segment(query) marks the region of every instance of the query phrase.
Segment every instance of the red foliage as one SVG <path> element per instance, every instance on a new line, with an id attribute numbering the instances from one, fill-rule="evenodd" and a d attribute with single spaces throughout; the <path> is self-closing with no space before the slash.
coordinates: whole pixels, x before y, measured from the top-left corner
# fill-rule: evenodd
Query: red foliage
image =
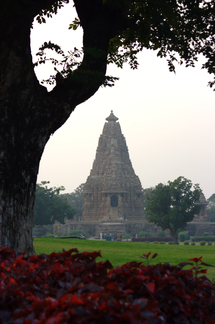
<path id="1" fill-rule="evenodd" d="M 109 261 L 95 262 L 96 258 L 101 256 L 100 252 L 90 252 L 78 253 L 77 249 L 52 254 L 27 257 L 22 253 L 17 253 L 8 248 L 0 248 L 0 323 L 32 324 L 97 323 L 101 324 L 154 323 L 184 324 L 191 323 L 215 323 L 215 292 L 213 284 L 204 276 L 200 278 L 193 276 L 192 270 L 183 270 L 184 263 L 174 267 L 170 264 L 144 265 L 140 262 L 130 262 L 114 269 Z M 194 257 L 193 262 L 202 261 Z M 148 261 L 150 254 L 145 255 Z"/>

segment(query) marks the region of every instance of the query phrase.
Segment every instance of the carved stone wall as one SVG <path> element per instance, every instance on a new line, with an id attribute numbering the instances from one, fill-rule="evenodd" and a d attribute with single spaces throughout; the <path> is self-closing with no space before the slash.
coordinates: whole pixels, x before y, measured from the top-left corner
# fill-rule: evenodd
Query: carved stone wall
<path id="1" fill-rule="evenodd" d="M 54 236 L 57 231 L 61 231 L 65 235 L 72 230 L 82 230 L 86 232 L 89 237 L 93 237 L 100 238 L 100 233 L 109 235 L 111 232 L 116 239 L 118 233 L 123 234 L 121 235 L 128 234 L 135 235 L 142 231 L 150 232 L 156 235 L 157 233 L 161 231 L 161 228 L 153 224 L 148 223 L 144 223 L 140 221 L 138 222 L 122 222 L 118 223 L 98 222 L 92 222 L 76 221 L 78 222 L 67 221 L 66 224 L 60 224 L 59 222 L 55 222 L 53 230 Z"/>
<path id="2" fill-rule="evenodd" d="M 72 230 L 81 230 L 85 231 L 88 235 L 88 237 L 95 237 L 99 238 L 100 233 L 104 233 L 108 234 L 112 233 L 116 238 L 117 233 L 126 234 L 131 234 L 132 236 L 137 234 L 141 231 L 144 231 L 152 233 L 156 236 L 162 229 L 156 225 L 151 223 L 135 222 L 110 223 L 90 222 L 73 222 L 67 221 L 66 224 L 60 224 L 59 222 L 55 222 L 53 232 L 60 231 L 66 234 Z M 204 232 L 208 232 L 212 235 L 215 235 L 215 223 L 207 222 L 189 222 L 185 230 L 189 236 L 202 236 Z"/>
<path id="3" fill-rule="evenodd" d="M 106 119 L 107 121 L 104 126 L 102 135 L 100 136 L 96 154 L 92 169 L 84 187 L 84 203 L 82 216 L 84 221 L 106 221 L 110 222 L 129 221 L 145 221 L 142 199 L 142 187 L 139 179 L 133 169 L 129 156 L 128 150 L 125 139 L 121 131 L 120 125 L 117 121 L 118 119 L 111 110 L 110 116 Z"/>

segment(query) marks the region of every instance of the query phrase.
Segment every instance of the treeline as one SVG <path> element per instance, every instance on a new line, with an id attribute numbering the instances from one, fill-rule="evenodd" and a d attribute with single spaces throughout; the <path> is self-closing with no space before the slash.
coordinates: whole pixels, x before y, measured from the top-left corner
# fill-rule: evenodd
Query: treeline
<path id="1" fill-rule="evenodd" d="M 49 181 L 42 181 L 41 183 L 36 185 L 36 193 L 34 209 L 34 225 L 44 225 L 53 224 L 56 220 L 64 224 L 64 218 L 71 219 L 76 215 L 76 210 L 69 205 L 67 198 L 60 193 L 66 189 L 62 186 L 57 188 L 55 187 L 48 188 Z"/>
<path id="2" fill-rule="evenodd" d="M 50 181 L 42 181 L 41 183 L 36 185 L 36 195 L 34 211 L 34 225 L 44 225 L 53 224 L 55 220 L 64 223 L 64 218 L 71 219 L 75 218 L 77 220 L 82 217 L 82 209 L 84 202 L 84 197 L 83 192 L 84 188 L 84 184 L 82 184 L 75 189 L 73 193 L 62 193 L 66 189 L 62 186 L 57 188 L 55 187 L 48 188 Z M 209 217 L 211 222 L 215 222 L 215 193 L 208 200 L 207 213 Z M 150 191 L 154 188 L 147 188 L 143 190 L 143 205 L 145 210 L 146 204 L 146 195 L 150 195 Z"/>

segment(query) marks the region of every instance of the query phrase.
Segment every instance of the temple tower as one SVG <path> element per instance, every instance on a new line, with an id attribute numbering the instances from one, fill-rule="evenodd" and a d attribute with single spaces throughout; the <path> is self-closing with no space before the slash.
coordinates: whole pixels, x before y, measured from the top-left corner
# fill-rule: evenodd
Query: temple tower
<path id="1" fill-rule="evenodd" d="M 142 188 L 139 178 L 135 174 L 130 160 L 125 138 L 122 133 L 118 119 L 111 110 L 111 112 L 104 125 L 103 132 L 99 139 L 96 155 L 92 169 L 84 187 L 84 192 L 83 221 L 104 221 L 108 222 L 131 221 L 145 221 L 143 204 L 142 203 Z"/>
<path id="2" fill-rule="evenodd" d="M 193 222 L 202 222 L 207 221 L 205 222 L 210 222 L 210 220 L 207 214 L 207 206 L 208 204 L 204 195 L 202 191 L 200 193 L 200 197 L 198 202 L 196 204 L 200 205 L 201 208 L 199 213 L 194 217 Z"/>

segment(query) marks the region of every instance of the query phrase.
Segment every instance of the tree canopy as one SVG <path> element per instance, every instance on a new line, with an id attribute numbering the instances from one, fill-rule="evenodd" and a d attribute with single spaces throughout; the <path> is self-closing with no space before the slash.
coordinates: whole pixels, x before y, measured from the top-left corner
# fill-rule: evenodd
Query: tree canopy
<path id="1" fill-rule="evenodd" d="M 215 193 L 213 194 L 209 197 L 207 201 L 208 203 L 207 209 L 207 213 L 209 217 L 211 222 L 215 222 Z"/>
<path id="2" fill-rule="evenodd" d="M 200 189 L 198 183 L 193 186 L 191 181 L 183 177 L 179 177 L 172 182 L 168 180 L 168 184 L 164 184 L 160 183 L 153 189 L 152 189 L 147 198 L 146 209 L 147 214 L 147 218 L 149 222 L 154 223 L 159 226 L 164 230 L 169 229 L 172 236 L 175 244 L 177 243 L 177 235 L 178 231 L 185 230 L 187 223 L 193 220 L 195 214 L 199 213 L 200 206 L 195 203 L 198 202 L 200 195 Z M 194 187 L 194 190 L 191 188 Z"/>
<path id="3" fill-rule="evenodd" d="M 45 146 L 51 135 L 64 124 L 76 106 L 90 98 L 104 84 L 113 85 L 114 78 L 106 76 L 107 63 L 114 62 L 119 66 L 128 61 L 133 69 L 137 67 L 136 54 L 144 48 L 158 50 L 158 55 L 167 58 L 170 70 L 174 70 L 173 64 L 177 59 L 180 63 L 185 62 L 186 66 L 193 65 L 200 53 L 206 58 L 204 66 L 210 74 L 214 74 L 215 70 L 214 40 L 215 30 L 215 0 L 142 0 L 138 1 L 128 0 L 74 0 L 74 4 L 78 17 L 70 26 L 75 29 L 79 24 L 83 29 L 83 54 L 80 61 L 76 62 L 77 51 L 73 51 L 70 57 L 62 57 L 63 63 L 63 71 L 56 68 L 55 87 L 49 92 L 40 84 L 35 75 L 30 46 L 30 32 L 35 17 L 40 23 L 45 22 L 45 18 L 57 13 L 59 8 L 70 1 L 68 0 L 1 0 L 0 5 L 0 163 L 0 218 L 1 222 L 0 239 L 1 246 L 7 246 L 18 251 L 25 251 L 30 254 L 34 253 L 32 234 L 34 202 L 35 198 L 36 182 L 39 164 Z M 42 45 L 40 50 L 41 63 L 45 63 L 43 53 L 48 46 L 57 51 L 61 51 L 59 44 L 50 44 L 47 39 L 46 44 Z"/>
<path id="4" fill-rule="evenodd" d="M 84 184 L 80 184 L 74 191 L 75 192 L 64 194 L 64 195 L 67 199 L 69 205 L 76 210 L 76 217 L 79 218 L 82 216 L 82 209 L 84 202 L 84 197 L 83 192 L 84 188 Z"/>
<path id="5" fill-rule="evenodd" d="M 108 50 L 107 63 L 114 63 L 121 68 L 125 62 L 129 62 L 130 66 L 134 69 L 138 67 L 137 54 L 144 48 L 156 50 L 159 57 L 166 57 L 170 71 L 175 71 L 175 63 L 184 64 L 187 66 L 194 66 L 200 54 L 204 56 L 206 60 L 202 67 L 206 69 L 212 76 L 215 72 L 215 57 L 214 53 L 215 31 L 215 6 L 214 1 L 210 0 L 186 0 L 174 1 L 170 0 L 158 1 L 160 0 L 140 1 L 122 0 L 117 2 L 113 0 L 105 1 L 97 1 L 94 9 L 92 3 L 86 5 L 86 1 L 80 0 L 74 1 L 78 16 L 69 27 L 75 30 L 80 26 L 84 29 L 86 16 L 85 9 L 89 8 L 93 18 L 97 12 L 101 13 L 105 12 L 107 22 L 112 28 L 117 29 L 117 34 L 110 38 L 108 46 Z M 46 48 L 52 49 L 63 54 L 63 59 L 64 67 L 61 72 L 62 77 L 66 77 L 70 74 L 72 69 L 78 65 L 77 58 L 78 56 L 77 49 L 66 57 L 58 45 L 46 42 L 40 49 L 38 63 L 44 63 L 45 51 Z M 43 9 L 37 17 L 37 21 L 41 23 L 45 21 L 45 16 L 50 16 L 50 13 Z M 113 85 L 114 77 L 105 77 L 102 82 L 106 85 Z M 97 48 L 90 48 L 91 54 L 98 57 L 102 53 Z M 56 3 L 52 9 L 52 13 L 58 12 Z M 208 84 L 213 87 L 215 79 Z M 52 81 L 56 80 L 56 76 L 52 76 Z M 112 22 L 109 16 L 112 13 Z M 70 1 L 60 1 L 67 3 Z M 58 5 L 61 7 L 62 3 Z"/>
<path id="6" fill-rule="evenodd" d="M 53 224 L 55 220 L 60 221 L 58 222 L 64 223 L 64 218 L 72 219 L 76 213 L 75 209 L 72 208 L 68 203 L 67 198 L 63 195 L 59 193 L 64 190 L 64 187 L 55 188 L 48 188 L 49 181 L 44 181 L 36 185 L 36 195 L 34 209 L 34 225 L 44 225 Z"/>

